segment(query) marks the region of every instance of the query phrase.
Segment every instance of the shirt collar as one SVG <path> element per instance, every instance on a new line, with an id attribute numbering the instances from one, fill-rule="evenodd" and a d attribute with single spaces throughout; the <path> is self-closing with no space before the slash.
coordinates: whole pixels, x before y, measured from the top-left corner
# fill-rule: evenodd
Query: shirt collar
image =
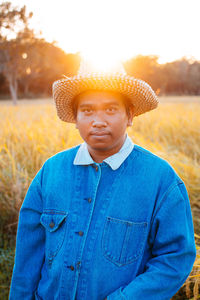
<path id="1" fill-rule="evenodd" d="M 123 145 L 119 151 L 113 155 L 103 160 L 103 162 L 107 163 L 110 167 L 114 170 L 118 169 L 124 161 L 132 151 L 134 147 L 134 144 L 128 135 L 127 134 L 125 141 Z M 90 155 L 87 146 L 87 145 L 84 141 L 84 144 L 83 142 L 78 150 L 73 163 L 75 165 L 88 165 L 93 164 L 95 163 L 91 156 Z"/>

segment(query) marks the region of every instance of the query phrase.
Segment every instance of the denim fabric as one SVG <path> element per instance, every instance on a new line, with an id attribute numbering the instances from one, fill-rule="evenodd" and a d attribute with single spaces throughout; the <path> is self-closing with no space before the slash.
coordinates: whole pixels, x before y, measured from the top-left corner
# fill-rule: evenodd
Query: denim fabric
<path id="1" fill-rule="evenodd" d="M 128 135 L 126 135 L 126 137 L 125 141 L 123 145 L 119 151 L 113 155 L 103 160 L 105 162 L 114 170 L 115 170 L 119 167 L 132 151 L 134 147 L 134 144 Z M 87 144 L 84 142 L 79 148 L 74 160 L 74 164 L 77 165 L 86 165 L 93 164 L 94 162 L 88 151 Z"/>
<path id="2" fill-rule="evenodd" d="M 87 165 L 73 165 L 79 146 L 60 152 L 46 161 L 31 183 L 20 211 L 17 239 L 16 254 L 10 293 L 10 300 L 26 300 L 30 299 L 57 300 L 102 300 L 106 298 L 110 300 L 147 300 L 169 300 L 183 284 L 191 271 L 196 255 L 193 225 L 190 205 L 185 185 L 167 162 L 159 158 L 141 147 L 135 145 L 132 151 L 116 171 L 106 163 Z"/>

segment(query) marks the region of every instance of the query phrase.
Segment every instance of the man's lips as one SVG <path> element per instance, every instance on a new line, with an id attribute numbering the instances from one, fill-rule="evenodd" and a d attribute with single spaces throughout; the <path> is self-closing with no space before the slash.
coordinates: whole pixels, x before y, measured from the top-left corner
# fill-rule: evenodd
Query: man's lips
<path id="1" fill-rule="evenodd" d="M 99 136 L 103 136 L 111 134 L 110 133 L 106 131 L 94 131 L 90 132 L 90 135 Z"/>

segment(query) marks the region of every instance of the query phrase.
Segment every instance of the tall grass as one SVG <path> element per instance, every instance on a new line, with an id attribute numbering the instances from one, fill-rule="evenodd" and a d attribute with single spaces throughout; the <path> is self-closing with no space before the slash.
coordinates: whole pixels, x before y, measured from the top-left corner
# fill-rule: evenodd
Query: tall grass
<path id="1" fill-rule="evenodd" d="M 5 103 L 0 102 L 0 209 L 1 213 L 0 218 L 0 246 L 2 253 L 0 260 L 0 267 L 3 261 L 7 261 L 5 254 L 9 249 L 13 249 L 14 245 L 14 241 L 13 237 L 16 231 L 18 212 L 31 180 L 42 165 L 46 159 L 58 152 L 78 144 L 82 142 L 78 132 L 73 124 L 68 124 L 60 121 L 56 115 L 55 107 L 51 101 L 29 101 L 28 104 L 21 101 L 18 107 L 13 107 Z M 132 127 L 128 129 L 128 133 L 135 143 L 142 146 L 167 160 L 174 168 L 185 183 L 189 194 L 196 237 L 197 249 L 198 254 L 192 271 L 187 281 L 184 285 L 184 297 L 198 299 L 198 280 L 200 273 L 200 258 L 199 254 L 200 234 L 200 227 L 199 223 L 200 213 L 200 119 L 200 104 L 196 103 L 177 103 L 177 98 L 175 103 L 161 103 L 159 107 L 154 111 L 145 114 L 134 119 Z M 9 284 L 5 282 L 3 286 L 8 288 Z"/>

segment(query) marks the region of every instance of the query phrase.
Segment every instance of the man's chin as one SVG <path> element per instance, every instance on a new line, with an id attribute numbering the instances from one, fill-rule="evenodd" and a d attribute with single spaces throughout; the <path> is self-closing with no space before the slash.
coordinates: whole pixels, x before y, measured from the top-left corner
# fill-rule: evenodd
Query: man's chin
<path id="1" fill-rule="evenodd" d="M 107 151 L 113 147 L 109 144 L 107 143 L 105 143 L 105 142 L 101 140 L 102 141 L 98 140 L 100 141 L 93 143 L 88 143 L 89 148 L 96 151 L 100 151 L 102 152 Z"/>

